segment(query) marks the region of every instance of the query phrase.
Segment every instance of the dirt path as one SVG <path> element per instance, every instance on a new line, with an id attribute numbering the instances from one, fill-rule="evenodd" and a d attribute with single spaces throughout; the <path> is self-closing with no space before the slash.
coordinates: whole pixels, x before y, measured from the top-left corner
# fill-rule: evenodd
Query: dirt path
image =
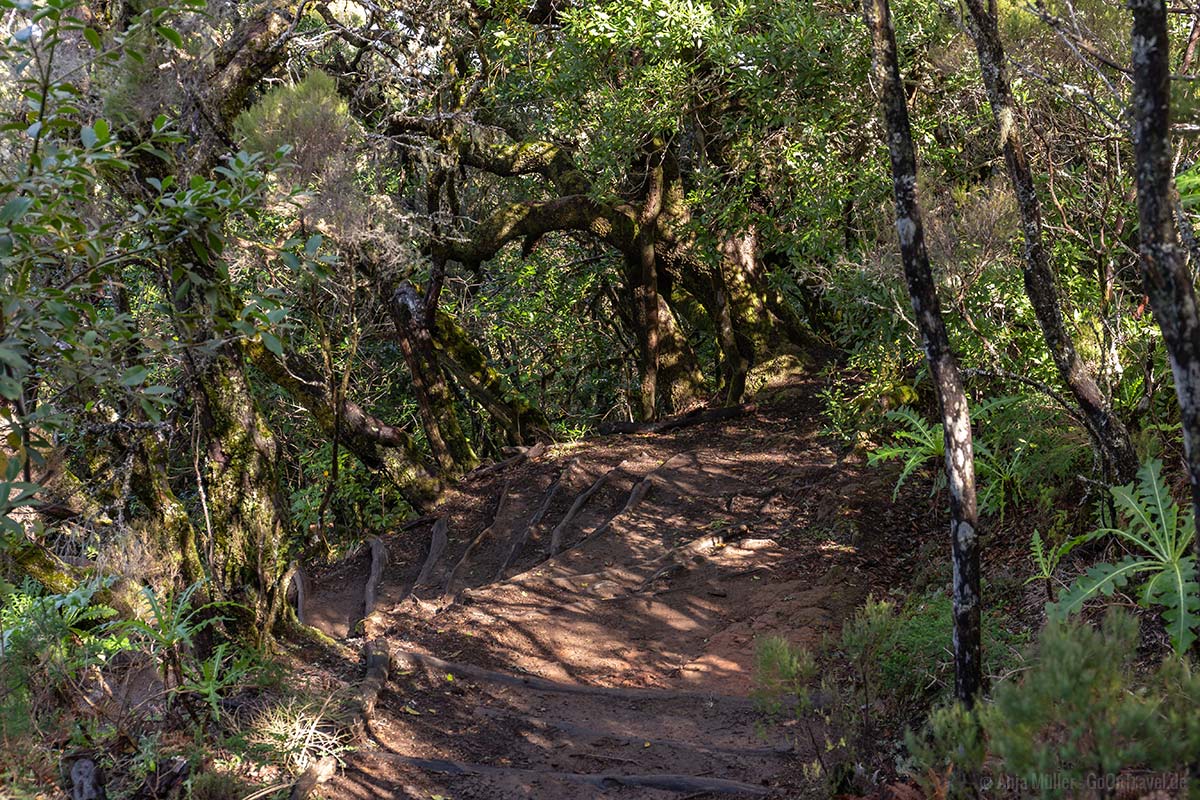
<path id="1" fill-rule="evenodd" d="M 368 731 L 370 743 L 348 756 L 346 769 L 323 790 L 329 797 L 564 798 L 636 798 L 765 795 L 778 790 L 789 767 L 812 757 L 782 731 L 764 739 L 750 696 L 756 638 L 776 634 L 809 646 L 836 630 L 873 586 L 887 586 L 879 550 L 910 532 L 916 520 L 890 505 L 890 477 L 841 460 L 817 433 L 812 386 L 803 385 L 754 414 L 659 435 L 615 435 L 556 449 L 519 465 L 466 479 L 440 507 L 445 537 L 430 524 L 384 541 L 390 553 L 375 612 L 363 621 L 362 592 L 370 559 L 362 556 L 315 580 L 308 620 L 337 638 L 352 634 L 386 640 L 405 669 L 387 685 Z M 573 506 L 578 516 L 561 525 Z"/>

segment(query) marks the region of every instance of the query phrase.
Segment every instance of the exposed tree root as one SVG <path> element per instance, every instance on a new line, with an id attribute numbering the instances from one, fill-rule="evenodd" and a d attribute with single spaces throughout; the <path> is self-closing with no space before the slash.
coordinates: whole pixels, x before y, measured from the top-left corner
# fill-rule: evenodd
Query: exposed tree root
<path id="1" fill-rule="evenodd" d="M 429 551 L 418 575 L 414 581 L 405 588 L 393 607 L 393 611 L 398 610 L 403 603 L 408 600 L 419 587 L 429 585 L 436 567 L 448 544 L 448 522 L 446 517 L 439 517 L 431 530 L 431 538 Z"/>
<path id="2" fill-rule="evenodd" d="M 604 473 L 598 478 L 584 491 L 578 495 L 565 516 L 552 531 L 549 553 L 551 558 L 561 551 L 563 535 L 591 497 L 600 490 L 610 477 L 624 467 L 627 461 L 622 461 L 615 467 Z"/>
<path id="3" fill-rule="evenodd" d="M 696 409 L 685 414 L 654 422 L 625 422 L 607 423 L 600 426 L 600 434 L 661 434 L 704 423 L 734 419 L 756 411 L 758 405 L 752 403 L 711 409 Z"/>
<path id="4" fill-rule="evenodd" d="M 307 614 L 308 580 L 307 575 L 299 561 L 293 561 L 289 568 L 290 575 L 287 585 L 287 596 L 289 600 L 294 601 L 297 621 L 302 625 L 307 625 Z"/>
<path id="5" fill-rule="evenodd" d="M 453 603 L 455 598 L 455 587 L 471 558 L 482 544 L 491 534 L 497 521 L 501 516 L 505 508 L 512 482 L 511 478 L 505 481 L 498 498 L 494 514 L 491 521 L 470 544 L 449 575 L 443 589 L 442 598 L 443 605 Z"/>
<path id="6" fill-rule="evenodd" d="M 611 773 L 590 774 L 473 764 L 440 759 L 426 759 L 407 756 L 387 751 L 372 751 L 371 756 L 428 771 L 452 775 L 505 776 L 523 777 L 529 779 L 546 778 L 589 785 L 602 790 L 623 786 L 627 787 L 679 792 L 704 792 L 731 795 L 765 796 L 770 792 L 766 787 L 736 781 L 685 775 L 658 774 L 630 775 Z"/>
<path id="7" fill-rule="evenodd" d="M 652 689 L 604 687 L 579 684 L 561 683 L 529 675 L 517 675 L 494 671 L 468 664 L 449 662 L 430 655 L 397 649 L 391 653 L 393 668 L 396 672 L 419 668 L 433 672 L 446 673 L 472 678 L 479 681 L 553 693 L 598 696 L 631 701 L 644 700 L 674 702 L 684 700 L 703 701 L 720 700 L 724 705 L 738 707 L 753 707 L 754 701 L 748 698 L 737 697 L 698 692 Z"/>
<path id="8" fill-rule="evenodd" d="M 378 588 L 387 562 L 387 550 L 378 536 L 373 536 L 368 539 L 370 549 L 371 565 L 367 580 L 364 589 L 364 608 L 363 619 L 369 618 L 374 611 L 377 601 Z"/>
<path id="9" fill-rule="evenodd" d="M 647 742 L 655 746 L 684 749 L 699 753 L 746 757 L 774 756 L 793 752 L 794 748 L 790 745 L 756 747 L 744 748 L 707 745 L 680 740 L 628 735 L 590 728 L 562 720 L 548 720 L 517 713 L 509 712 L 486 706 L 482 706 L 475 711 L 484 717 L 518 720 L 523 724 L 541 730 L 556 729 L 569 735 L 597 739 L 602 739 L 631 744 L 642 748 Z"/>
<path id="10" fill-rule="evenodd" d="M 328 780 L 336 772 L 337 760 L 332 756 L 326 756 L 308 767 L 300 776 L 293 785 L 289 795 L 289 800 L 306 800 L 318 786 Z"/>
<path id="11" fill-rule="evenodd" d="M 533 460 L 542 456 L 548 448 L 545 442 L 540 442 L 528 448 L 521 448 L 521 452 L 511 457 L 496 463 L 475 469 L 465 477 L 470 479 L 478 478 L 513 467 L 527 460 Z"/>
<path id="12" fill-rule="evenodd" d="M 565 479 L 569 480 L 570 476 L 577 465 L 577 461 L 573 459 L 560 471 L 559 475 L 544 494 L 543 501 L 535 513 L 522 528 L 513 534 L 509 551 L 500 565 L 494 580 L 499 581 L 523 548 L 527 541 L 533 529 L 539 525 L 559 491 Z"/>
<path id="13" fill-rule="evenodd" d="M 577 542 L 575 547 L 603 535 L 612 525 L 616 521 L 630 512 L 637 507 L 657 482 L 663 471 L 680 465 L 689 459 L 690 455 L 681 453 L 673 456 L 665 461 L 648 474 L 634 486 L 623 507 L 604 522 Z"/>
<path id="14" fill-rule="evenodd" d="M 431 540 L 429 552 L 419 574 L 413 584 L 412 589 L 428 584 L 435 568 L 448 543 L 448 521 L 446 517 L 441 517 L 436 522 L 431 533 Z"/>

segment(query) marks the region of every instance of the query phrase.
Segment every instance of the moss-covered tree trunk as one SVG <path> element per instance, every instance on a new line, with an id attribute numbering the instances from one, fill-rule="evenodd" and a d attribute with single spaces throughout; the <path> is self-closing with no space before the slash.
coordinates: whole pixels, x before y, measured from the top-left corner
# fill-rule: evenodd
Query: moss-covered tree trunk
<path id="1" fill-rule="evenodd" d="M 467 471 L 478 463 L 478 459 L 459 422 L 454 402 L 437 357 L 428 321 L 432 315 L 428 313 L 425 301 L 413 285 L 406 281 L 399 285 L 392 296 L 389 309 L 396 328 L 402 353 L 409 369 L 422 423 L 435 460 L 443 472 L 450 474 Z"/>
<path id="2" fill-rule="evenodd" d="M 134 471 L 130 488 L 149 513 L 148 527 L 152 527 L 162 552 L 176 556 L 182 580 L 189 585 L 204 580 L 206 574 L 199 550 L 196 531 L 187 508 L 170 485 L 168 470 L 170 456 L 166 445 L 156 431 L 142 431 L 136 445 L 138 450 L 134 462 Z M 201 598 L 207 598 L 208 592 L 203 588 L 198 592 Z"/>
<path id="3" fill-rule="evenodd" d="M 228 345 L 220 348 L 215 356 L 195 375 L 194 390 L 200 417 L 200 436 L 205 455 L 204 477 L 205 499 L 211 525 L 212 573 L 219 593 L 243 606 L 243 613 L 235 617 L 234 627 L 260 641 L 270 634 L 278 605 L 276 597 L 286 562 L 284 546 L 289 514 L 279 484 L 277 443 L 253 396 L 240 352 Z"/>
<path id="4" fill-rule="evenodd" d="M 695 353 L 679 322 L 680 316 L 672 302 L 673 288 L 670 274 L 664 270 L 656 270 L 658 281 L 658 362 L 656 399 L 667 413 L 674 413 L 695 405 L 704 399 L 706 382 Z M 625 265 L 625 284 L 622 292 L 616 294 L 614 304 L 622 325 L 628 331 L 636 333 L 639 324 L 636 312 L 637 301 L 633 288 L 639 279 L 634 264 L 627 257 Z"/>
<path id="5" fill-rule="evenodd" d="M 435 314 L 432 340 L 440 362 L 487 412 L 500 427 L 508 443 L 514 445 L 528 443 L 536 438 L 549 438 L 550 424 L 543 411 L 513 387 L 503 375 L 491 367 L 485 354 L 451 315 L 439 310 Z"/>

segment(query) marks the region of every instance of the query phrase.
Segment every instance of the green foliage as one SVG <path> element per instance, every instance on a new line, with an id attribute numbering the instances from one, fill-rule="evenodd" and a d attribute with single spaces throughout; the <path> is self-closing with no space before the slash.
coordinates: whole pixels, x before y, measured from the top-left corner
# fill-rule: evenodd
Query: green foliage
<path id="1" fill-rule="evenodd" d="M 975 798 L 987 754 L 986 741 L 977 713 L 956 701 L 933 708 L 919 735 L 909 730 L 905 737 L 905 746 L 909 754 L 902 769 L 929 797 Z"/>
<path id="2" fill-rule="evenodd" d="M 1111 595 L 1134 579 L 1142 586 L 1138 601 L 1145 606 L 1160 606 L 1176 653 L 1185 653 L 1196 639 L 1196 627 L 1200 624 L 1200 587 L 1196 580 L 1194 557 L 1190 555 L 1190 546 L 1195 534 L 1195 524 L 1190 508 L 1178 509 L 1161 474 L 1161 462 L 1152 460 L 1142 464 L 1136 484 L 1111 488 L 1113 499 L 1126 524 L 1124 528 L 1101 528 L 1069 542 L 1066 551 L 1080 543 L 1108 535 L 1114 536 L 1136 552 L 1115 563 L 1102 563 L 1093 566 L 1064 593 L 1057 602 L 1047 607 L 1048 616 L 1060 620 L 1080 610 L 1086 601 L 1096 595 Z"/>
<path id="3" fill-rule="evenodd" d="M 247 654 L 230 653 L 230 643 L 222 642 L 216 646 L 210 658 L 196 662 L 187 673 L 183 681 L 175 690 L 178 694 L 192 693 L 205 703 L 214 722 L 219 722 L 221 718 L 221 701 L 224 697 L 241 688 L 249 682 L 255 666 L 253 659 Z"/>
<path id="4" fill-rule="evenodd" d="M 1179 739 L 1167 731 L 1160 697 L 1130 689 L 1131 663 L 1137 651 L 1137 621 L 1129 615 L 1114 613 L 1108 616 L 1101 631 L 1088 626 L 1052 623 L 1043 631 L 1035 659 L 1019 680 L 1002 683 L 995 692 L 992 704 L 981 713 L 991 751 L 1001 760 L 1004 772 L 1021 780 L 1041 797 L 1074 796 L 1090 775 L 1111 776 L 1128 767 L 1173 768 L 1184 762 L 1197 743 Z M 1059 785 L 1048 784 L 1047 776 L 1059 776 Z"/>
<path id="5" fill-rule="evenodd" d="M 1044 580 L 1049 584 L 1066 550 L 1062 545 L 1047 545 L 1043 540 L 1040 531 L 1035 530 L 1030 541 L 1030 556 L 1037 571 L 1026 580 L 1026 584 L 1039 580 Z"/>
<path id="6" fill-rule="evenodd" d="M 768 714 L 775 715 L 784 710 L 786 701 L 796 697 L 800 703 L 800 712 L 807 712 L 812 706 L 812 696 L 807 690 L 817 673 L 817 664 L 811 652 L 807 649 L 794 647 L 784 637 L 770 636 L 757 642 L 755 652 L 755 667 L 756 699 Z"/>
<path id="7" fill-rule="evenodd" d="M 769 719 L 776 722 L 789 715 L 797 720 L 809 747 L 818 753 L 817 771 L 826 781 L 837 781 L 841 767 L 879 751 L 880 732 L 907 724 L 931 706 L 948 700 L 953 682 L 952 643 L 953 620 L 951 599 L 940 594 L 913 598 L 902 606 L 886 600 L 869 599 L 843 626 L 840 636 L 826 641 L 819 656 L 776 637 L 757 642 L 755 665 L 756 700 Z M 984 659 L 991 672 L 1003 671 L 1011 662 L 1011 652 L 1022 637 L 1005 629 L 994 615 L 984 615 Z M 972 731 L 960 713 L 934 711 L 942 740 L 949 742 Z M 981 763 L 979 731 L 961 741 L 960 765 Z M 946 753 L 940 744 L 925 752 Z"/>
<path id="8" fill-rule="evenodd" d="M 1082 443 L 1050 426 L 1051 418 L 1020 396 L 1004 396 L 976 404 L 971 408 L 972 420 L 977 429 L 974 444 L 979 506 L 983 513 L 1003 516 L 1006 509 L 1034 501 L 1045 507 L 1062 481 L 1076 465 L 1084 451 Z M 886 413 L 886 418 L 897 426 L 891 433 L 891 443 L 879 446 L 868 455 L 868 462 L 873 465 L 900 460 L 902 467 L 893 495 L 894 499 L 906 481 L 919 469 L 934 469 L 931 493 L 946 487 L 944 470 L 940 469 L 944 456 L 943 426 L 939 423 L 932 424 L 910 407 Z"/>
<path id="9" fill-rule="evenodd" d="M 904 483 L 916 470 L 944 460 L 944 439 L 942 424 L 930 425 L 912 408 L 902 408 L 886 414 L 888 419 L 900 425 L 892 434 L 893 443 L 876 448 L 868 457 L 869 464 L 876 465 L 895 460 L 901 461 L 903 466 L 892 494 L 895 499 Z M 937 471 L 931 493 L 939 491 L 946 487 L 945 471 Z"/>
<path id="10" fill-rule="evenodd" d="M 354 127 L 346 102 L 338 93 L 334 80 L 324 72 L 313 68 L 299 83 L 281 85 L 268 92 L 252 107 L 242 112 L 236 119 L 235 128 L 248 151 L 271 154 L 287 147 L 291 167 L 303 181 L 310 180 L 327 168 L 331 159 L 342 156 Z"/>
<path id="11" fill-rule="evenodd" d="M 1048 798 L 1110 796 L 1123 772 L 1176 772 L 1200 753 L 1200 729 L 1192 710 L 1200 685 L 1189 663 L 1171 658 L 1153 673 L 1141 676 L 1132 663 L 1137 653 L 1138 625 L 1135 617 L 1115 610 L 1107 616 L 1101 629 L 1075 622 L 1047 624 L 1023 669 L 997 685 L 992 697 L 969 711 L 953 704 L 933 711 L 920 734 L 905 737 L 909 755 L 904 770 L 929 793 L 951 797 L 976 797 L 978 786 L 992 787 L 989 796 Z"/>
<path id="12" fill-rule="evenodd" d="M 811 747 L 815 757 L 814 763 L 804 768 L 811 779 L 831 780 L 835 764 L 830 763 L 830 755 L 841 755 L 842 744 L 829 736 L 829 732 L 820 728 L 818 723 L 828 723 L 829 712 L 817 704 L 818 691 L 814 685 L 820 669 L 812 652 L 806 648 L 795 646 L 782 637 L 770 636 L 756 642 L 754 675 L 755 687 L 753 694 L 757 707 L 763 712 L 769 722 L 779 723 L 788 715 L 798 724 L 798 730 L 802 731 L 805 741 L 797 741 L 798 746 Z"/>

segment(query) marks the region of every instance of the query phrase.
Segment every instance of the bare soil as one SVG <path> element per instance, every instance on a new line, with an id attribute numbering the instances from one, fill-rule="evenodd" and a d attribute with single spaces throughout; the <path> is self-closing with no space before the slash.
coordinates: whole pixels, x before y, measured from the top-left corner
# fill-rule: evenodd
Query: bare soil
<path id="1" fill-rule="evenodd" d="M 306 620 L 336 639 L 384 639 L 407 667 L 388 683 L 367 729 L 367 741 L 347 757 L 345 769 L 321 790 L 326 797 L 503 798 L 689 798 L 728 796 L 802 796 L 797 767 L 814 755 L 784 727 L 766 731 L 752 701 L 755 642 L 772 634 L 809 647 L 836 632 L 868 594 L 908 583 L 916 544 L 940 533 L 941 520 L 919 504 L 892 504 L 893 474 L 842 456 L 820 433 L 814 383 L 796 383 L 747 416 L 659 434 L 610 436 L 552 448 L 538 459 L 465 478 L 434 513 L 447 520 L 448 542 L 423 585 L 413 586 L 430 550 L 432 523 L 384 539 L 389 555 L 375 611 L 364 619 L 363 593 L 370 561 L 366 552 L 314 579 Z M 550 556 L 551 534 L 580 493 L 615 469 L 564 532 L 561 552 Z M 543 519 L 523 536 L 527 523 L 545 505 Z"/>

